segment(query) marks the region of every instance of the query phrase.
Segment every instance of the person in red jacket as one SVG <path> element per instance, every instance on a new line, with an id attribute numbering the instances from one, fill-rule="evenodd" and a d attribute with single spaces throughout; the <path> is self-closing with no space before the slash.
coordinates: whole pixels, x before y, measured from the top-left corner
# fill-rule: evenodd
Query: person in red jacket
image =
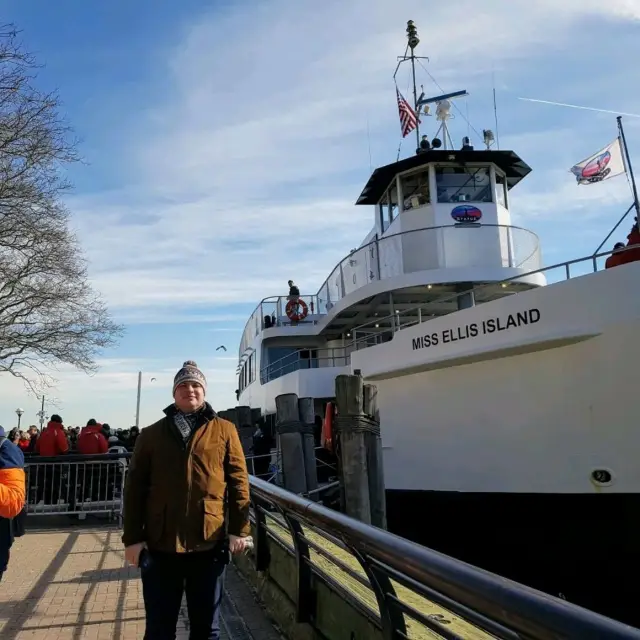
<path id="1" fill-rule="evenodd" d="M 78 438 L 77 447 L 78 453 L 85 455 L 91 455 L 108 453 L 108 444 L 106 439 L 102 433 L 102 425 L 97 423 L 95 419 L 92 419 L 87 422 L 87 426 L 83 428 Z"/>
<path id="2" fill-rule="evenodd" d="M 69 452 L 69 445 L 64 431 L 62 418 L 59 415 L 53 414 L 47 426 L 38 439 L 35 446 L 35 451 L 42 456 L 51 457 Z"/>
<path id="3" fill-rule="evenodd" d="M 69 445 L 64 431 L 62 418 L 58 415 L 54 414 L 35 444 L 35 452 L 44 457 L 56 457 L 69 451 Z M 54 464 L 52 465 L 38 465 L 36 472 L 36 484 L 37 502 L 43 500 L 47 504 L 57 504 L 61 496 L 61 489 L 63 493 L 67 490 L 62 487 L 61 476 L 61 465 Z"/>
<path id="4" fill-rule="evenodd" d="M 108 468 L 100 463 L 85 465 L 85 475 L 83 483 L 82 492 L 83 500 L 99 501 L 101 498 L 105 500 L 108 481 Z M 102 425 L 98 423 L 95 419 L 90 419 L 82 430 L 78 438 L 77 445 L 78 454 L 89 455 L 106 454 L 108 450 L 107 440 L 102 433 Z"/>

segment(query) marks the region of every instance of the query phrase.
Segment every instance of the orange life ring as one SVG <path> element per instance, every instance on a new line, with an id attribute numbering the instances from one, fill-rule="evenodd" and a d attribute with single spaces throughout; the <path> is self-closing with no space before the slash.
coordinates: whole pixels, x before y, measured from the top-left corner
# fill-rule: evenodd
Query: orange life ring
<path id="1" fill-rule="evenodd" d="M 331 402 L 327 402 L 321 436 L 321 446 L 329 451 L 333 453 L 332 431 L 334 412 L 334 404 Z"/>
<path id="2" fill-rule="evenodd" d="M 285 308 L 285 313 L 289 319 L 295 322 L 302 320 L 307 316 L 308 312 L 308 308 L 306 303 L 301 299 L 296 300 L 289 300 Z M 302 311 L 298 312 L 298 310 L 301 306 Z"/>

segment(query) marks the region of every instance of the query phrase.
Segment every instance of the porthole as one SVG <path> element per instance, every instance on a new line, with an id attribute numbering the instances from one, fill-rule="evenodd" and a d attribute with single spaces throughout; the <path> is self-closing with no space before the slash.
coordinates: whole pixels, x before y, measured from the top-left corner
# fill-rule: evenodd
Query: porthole
<path id="1" fill-rule="evenodd" d="M 605 468 L 598 468 L 592 470 L 590 478 L 593 484 L 603 487 L 606 486 L 610 486 L 613 484 L 614 478 L 613 472 L 609 469 Z"/>

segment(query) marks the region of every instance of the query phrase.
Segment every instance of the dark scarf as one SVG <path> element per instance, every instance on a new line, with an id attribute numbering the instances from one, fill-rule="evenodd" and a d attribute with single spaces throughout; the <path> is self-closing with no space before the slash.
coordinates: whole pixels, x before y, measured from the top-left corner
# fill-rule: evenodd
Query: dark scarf
<path id="1" fill-rule="evenodd" d="M 167 417 L 171 419 L 184 443 L 186 445 L 197 428 L 206 422 L 216 417 L 216 414 L 207 401 L 201 408 L 194 412 L 188 414 L 181 411 L 174 405 L 171 405 L 164 410 Z"/>
<path id="2" fill-rule="evenodd" d="M 202 410 L 201 409 L 197 411 L 189 414 L 186 414 L 179 410 L 178 409 L 173 417 L 173 421 L 184 441 L 186 444 L 188 442 L 198 425 L 200 415 Z"/>

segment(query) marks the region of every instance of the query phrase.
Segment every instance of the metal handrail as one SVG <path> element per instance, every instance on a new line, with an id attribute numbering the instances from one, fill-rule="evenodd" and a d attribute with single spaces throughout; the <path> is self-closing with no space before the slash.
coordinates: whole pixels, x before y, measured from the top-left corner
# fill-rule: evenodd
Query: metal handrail
<path id="1" fill-rule="evenodd" d="M 640 639 L 639 630 L 578 606 L 485 571 L 375 527 L 368 525 L 273 485 L 253 477 L 250 481 L 256 528 L 255 563 L 257 571 L 265 571 L 269 566 L 268 533 L 264 517 L 272 516 L 264 506 L 275 508 L 283 517 L 280 525 L 288 529 L 294 544 L 287 549 L 296 556 L 298 572 L 296 605 L 298 622 L 312 620 L 313 587 L 309 548 L 313 546 L 303 532 L 302 525 L 338 538 L 360 563 L 368 578 L 379 607 L 379 622 L 385 640 L 407 637 L 404 615 L 415 619 L 447 637 L 453 637 L 444 626 L 401 601 L 391 583 L 392 579 L 429 600 L 444 605 L 446 609 L 498 638 L 541 640 L 564 638 L 591 640 Z M 341 589 L 337 581 L 328 579 L 330 589 Z"/>
<path id="2" fill-rule="evenodd" d="M 309 362 L 335 361 L 337 359 L 348 359 L 350 354 L 346 351 L 351 347 L 334 347 L 311 346 L 299 349 L 263 366 L 260 370 L 260 378 L 261 384 L 281 376 L 273 376 L 289 366 L 294 366 L 302 361 Z M 342 352 L 342 355 L 322 355 L 306 358 L 301 358 L 301 352 L 309 352 L 313 351 L 330 352 L 333 354 L 337 351 Z M 294 368 L 293 371 L 299 370 L 299 368 Z"/>

